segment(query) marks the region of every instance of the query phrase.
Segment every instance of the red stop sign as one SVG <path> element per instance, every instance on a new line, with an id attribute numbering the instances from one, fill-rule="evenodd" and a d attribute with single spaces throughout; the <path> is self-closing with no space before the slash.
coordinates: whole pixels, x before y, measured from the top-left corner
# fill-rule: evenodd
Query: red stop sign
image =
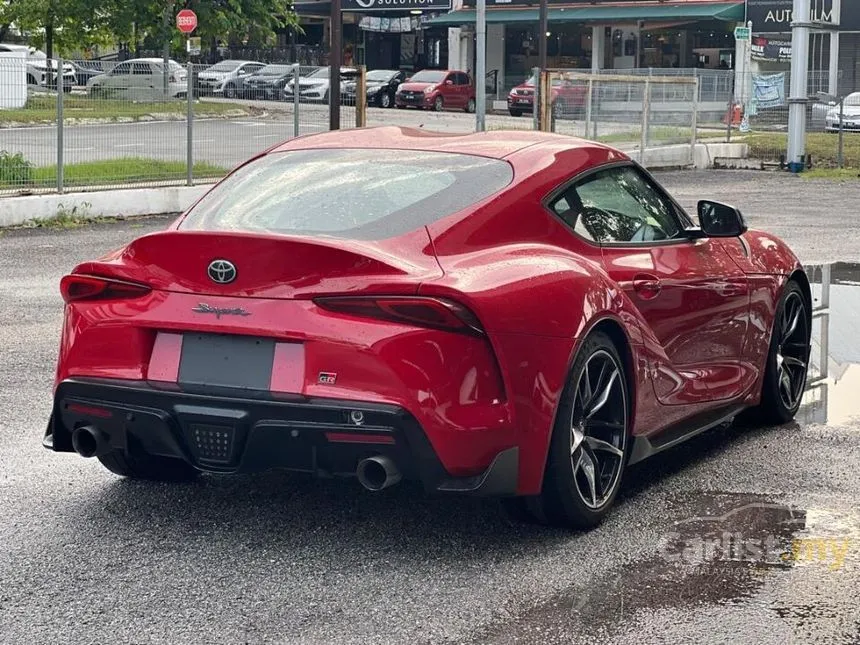
<path id="1" fill-rule="evenodd" d="M 196 28 L 198 23 L 196 13 L 189 9 L 183 9 L 177 13 L 176 20 L 176 26 L 182 33 L 189 34 L 193 32 Z"/>

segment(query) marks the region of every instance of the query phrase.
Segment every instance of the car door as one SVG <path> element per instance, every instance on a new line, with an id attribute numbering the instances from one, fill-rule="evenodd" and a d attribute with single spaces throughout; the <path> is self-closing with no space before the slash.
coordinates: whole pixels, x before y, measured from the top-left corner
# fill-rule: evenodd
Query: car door
<path id="1" fill-rule="evenodd" d="M 749 323 L 750 299 L 747 277 L 728 255 L 719 240 L 692 238 L 686 231 L 692 224 L 684 212 L 644 171 L 631 163 L 602 168 L 578 180 L 564 195 L 565 202 L 575 214 L 574 231 L 583 238 L 600 246 L 603 268 L 623 290 L 641 314 L 647 327 L 643 332 L 650 357 L 652 380 L 657 398 L 664 404 L 695 404 L 735 397 L 747 390 L 756 376 L 755 368 L 743 361 L 743 346 Z"/>
<path id="2" fill-rule="evenodd" d="M 452 72 L 447 74 L 443 82 L 439 85 L 443 98 L 444 104 L 446 108 L 454 108 L 460 106 L 460 98 L 458 89 L 456 85 L 456 74 Z"/>
<path id="3" fill-rule="evenodd" d="M 102 83 L 103 87 L 115 90 L 127 90 L 129 82 L 132 64 L 129 62 L 125 62 L 118 65 L 108 73 L 104 82 Z"/>
<path id="4" fill-rule="evenodd" d="M 135 94 L 142 96 L 151 96 L 155 87 L 155 79 L 151 65 L 146 61 L 132 63 L 129 87 L 133 88 Z"/>
<path id="5" fill-rule="evenodd" d="M 472 88 L 470 79 L 468 75 L 459 71 L 456 75 L 455 83 L 458 91 L 460 101 L 458 105 L 465 107 L 468 103 L 472 93 Z"/>

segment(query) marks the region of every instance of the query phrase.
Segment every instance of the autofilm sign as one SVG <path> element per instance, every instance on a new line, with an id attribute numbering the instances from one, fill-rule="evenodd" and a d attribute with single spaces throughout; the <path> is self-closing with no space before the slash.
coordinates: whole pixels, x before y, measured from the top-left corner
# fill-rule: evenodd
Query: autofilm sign
<path id="1" fill-rule="evenodd" d="M 791 32 L 792 12 L 793 0 L 747 0 L 747 20 L 753 22 L 753 33 L 787 33 Z M 840 31 L 853 31 L 860 30 L 860 0 L 842 0 L 840 26 Z M 812 3 L 813 7 L 810 18 L 814 21 L 833 22 L 832 0 L 824 0 Z"/>
<path id="2" fill-rule="evenodd" d="M 752 38 L 751 45 L 751 58 L 754 60 L 772 62 L 790 62 L 791 58 L 791 42 L 787 40 L 771 39 L 757 36 Z"/>
<path id="3" fill-rule="evenodd" d="M 450 10 L 452 6 L 452 0 L 342 0 L 342 11 L 349 11 L 359 12 L 368 11 L 391 11 L 414 10 L 430 10 L 437 11 Z"/>

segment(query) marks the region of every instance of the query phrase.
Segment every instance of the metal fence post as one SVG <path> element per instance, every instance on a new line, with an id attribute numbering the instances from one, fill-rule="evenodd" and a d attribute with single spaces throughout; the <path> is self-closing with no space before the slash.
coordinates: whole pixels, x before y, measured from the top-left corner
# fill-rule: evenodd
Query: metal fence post
<path id="1" fill-rule="evenodd" d="M 533 130 L 540 130 L 539 109 L 539 88 L 540 84 L 539 80 L 540 76 L 540 68 L 535 66 L 532 70 L 532 76 L 534 79 L 533 114 Z"/>
<path id="2" fill-rule="evenodd" d="M 585 138 L 589 138 L 591 129 L 592 119 L 593 82 L 593 78 L 589 77 L 587 85 L 586 102 L 586 112 L 585 116 L 586 120 L 585 127 Z"/>
<path id="3" fill-rule="evenodd" d="M 355 108 L 356 114 L 356 128 L 364 128 L 367 124 L 367 104 L 366 67 L 362 65 L 358 67 L 358 76 L 356 88 L 356 104 Z"/>
<path id="4" fill-rule="evenodd" d="M 695 152 L 697 140 L 698 105 L 699 101 L 700 82 L 698 77 L 695 77 L 693 99 L 691 109 L 691 161 L 695 164 Z"/>
<path id="5" fill-rule="evenodd" d="M 648 130 L 650 118 L 650 92 L 651 82 L 649 78 L 646 78 L 644 85 L 642 105 L 641 130 L 640 143 L 640 157 L 639 161 L 641 165 L 645 166 L 645 151 L 647 146 L 648 136 Z"/>
<path id="6" fill-rule="evenodd" d="M 294 132 L 294 137 L 300 136 L 300 119 L 299 115 L 300 97 L 300 88 L 299 84 L 300 78 L 300 65 L 297 63 L 294 67 L 294 77 L 293 100 L 294 114 L 293 118 Z"/>
<path id="7" fill-rule="evenodd" d="M 734 97 L 737 81 L 738 72 L 736 70 L 732 76 L 732 82 L 727 105 L 726 120 L 727 127 L 726 136 L 726 142 L 731 143 L 732 124 L 734 113 Z M 744 82 L 742 78 L 740 82 Z"/>
<path id="8" fill-rule="evenodd" d="M 61 194 L 64 192 L 64 87 L 65 81 L 63 71 L 63 57 L 57 60 L 57 75 L 58 79 L 57 86 L 57 166 L 56 170 L 57 186 L 57 192 Z"/>
<path id="9" fill-rule="evenodd" d="M 186 130 L 187 138 L 187 185 L 192 186 L 194 181 L 193 162 L 194 162 L 193 147 L 193 123 L 194 119 L 193 108 L 194 89 L 193 82 L 193 71 L 194 73 L 193 63 L 187 62 L 187 82 L 186 87 L 187 109 L 187 126 Z"/>
<path id="10" fill-rule="evenodd" d="M 844 165 L 844 129 L 843 125 L 844 109 L 844 103 L 845 97 L 840 97 L 839 104 L 839 114 L 838 145 L 837 160 L 839 169 L 842 169 Z"/>

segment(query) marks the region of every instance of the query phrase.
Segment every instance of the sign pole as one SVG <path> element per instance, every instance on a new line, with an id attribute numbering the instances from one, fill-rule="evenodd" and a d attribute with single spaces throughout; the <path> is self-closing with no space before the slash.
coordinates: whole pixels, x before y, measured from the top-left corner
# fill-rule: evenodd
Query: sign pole
<path id="1" fill-rule="evenodd" d="M 483 132 L 485 128 L 486 100 L 486 0 L 477 0 L 476 33 L 476 69 L 475 73 L 476 93 L 476 132 Z"/>
<path id="2" fill-rule="evenodd" d="M 548 15 L 548 0 L 540 0 L 539 9 L 539 58 L 538 65 L 541 71 L 545 70 L 547 66 L 547 47 Z M 537 78 L 536 85 L 537 87 Z"/>

